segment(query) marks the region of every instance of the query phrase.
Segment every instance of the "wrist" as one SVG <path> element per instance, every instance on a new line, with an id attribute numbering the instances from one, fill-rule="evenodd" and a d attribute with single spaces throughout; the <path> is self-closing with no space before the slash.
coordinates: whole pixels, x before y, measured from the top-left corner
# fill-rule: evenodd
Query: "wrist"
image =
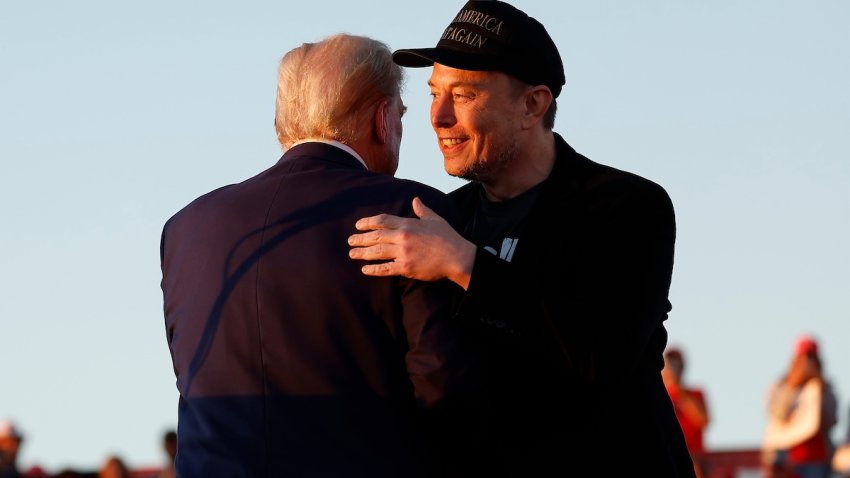
<path id="1" fill-rule="evenodd" d="M 464 240 L 459 251 L 456 263 L 451 274 L 448 278 L 452 281 L 461 286 L 464 290 L 468 289 L 471 280 L 471 276 L 475 260 L 475 256 L 477 252 L 477 246 L 470 242 Z"/>

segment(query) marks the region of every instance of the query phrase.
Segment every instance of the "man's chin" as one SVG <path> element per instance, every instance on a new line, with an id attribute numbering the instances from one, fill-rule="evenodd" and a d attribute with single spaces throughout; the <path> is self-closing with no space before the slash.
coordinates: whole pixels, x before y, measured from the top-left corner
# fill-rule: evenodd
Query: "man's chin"
<path id="1" fill-rule="evenodd" d="M 448 158 L 444 158 L 444 168 L 447 174 L 451 176 L 460 178 L 465 179 L 469 179 L 468 177 L 470 172 L 468 168 L 464 168 L 462 164 L 459 161 Z"/>
<path id="2" fill-rule="evenodd" d="M 451 176 L 468 181 L 475 181 L 479 179 L 477 176 L 467 171 L 461 171 L 456 173 L 448 171 L 446 172 Z"/>
<path id="3" fill-rule="evenodd" d="M 469 181 L 481 181 L 487 175 L 484 175 L 485 171 L 481 169 L 467 163 L 453 162 L 447 159 L 444 162 L 444 169 L 448 175 Z"/>

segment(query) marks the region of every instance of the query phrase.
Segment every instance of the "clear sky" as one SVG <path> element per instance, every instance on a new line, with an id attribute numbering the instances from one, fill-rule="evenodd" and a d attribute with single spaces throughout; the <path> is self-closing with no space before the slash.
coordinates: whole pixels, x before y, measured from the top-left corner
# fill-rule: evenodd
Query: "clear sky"
<path id="1" fill-rule="evenodd" d="M 368 35 L 397 48 L 433 46 L 463 2 L 440 0 L 427 2 L 275 1 L 8 1 L 0 2 L 0 326 L 0 417 L 13 417 L 26 436 L 20 464 L 39 464 L 52 472 L 64 467 L 96 468 L 109 453 L 119 453 L 132 467 L 161 464 L 160 435 L 176 423 L 177 395 L 164 333 L 158 250 L 161 227 L 169 216 L 195 197 L 221 185 L 238 182 L 273 164 L 280 154 L 273 129 L 275 74 L 279 58 L 292 47 L 339 32 Z M 827 373 L 836 386 L 841 408 L 835 438 L 844 437 L 850 405 L 850 34 L 850 4 L 847 0 L 553 1 L 516 0 L 515 4 L 544 23 L 561 51 L 567 76 L 555 128 L 580 152 L 594 160 L 643 175 L 666 187 L 677 212 L 678 234 L 668 327 L 672 343 L 685 348 L 688 381 L 706 389 L 713 421 L 706 436 L 709 448 L 757 447 L 764 427 L 764 390 L 787 366 L 795 338 L 806 331 L 820 339 Z M 398 176 L 419 180 L 449 192 L 462 183 L 445 175 L 428 118 L 427 69 L 410 70 L 404 98 L 408 105 Z"/>

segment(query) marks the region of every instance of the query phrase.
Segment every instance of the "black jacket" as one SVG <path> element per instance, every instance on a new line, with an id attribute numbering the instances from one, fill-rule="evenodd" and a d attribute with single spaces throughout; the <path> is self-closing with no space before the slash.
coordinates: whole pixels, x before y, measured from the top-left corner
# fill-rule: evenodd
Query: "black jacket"
<path id="1" fill-rule="evenodd" d="M 623 476 L 633 474 L 656 477 L 693 476 L 694 472 L 675 414 L 660 375 L 667 335 L 663 324 L 671 307 L 668 298 L 674 259 L 675 223 L 673 205 L 663 187 L 636 175 L 593 162 L 577 153 L 556 133 L 557 160 L 528 217 L 511 262 L 507 262 L 479 247 L 468 289 L 461 299 L 459 317 L 476 341 L 490 373 L 489 381 L 495 406 L 483 452 L 492 451 L 493 473 L 508 476 L 536 476 L 534 470 L 593 470 L 581 476 Z M 462 221 L 470 222 L 480 197 L 481 184 L 471 182 L 450 193 L 462 208 Z"/>

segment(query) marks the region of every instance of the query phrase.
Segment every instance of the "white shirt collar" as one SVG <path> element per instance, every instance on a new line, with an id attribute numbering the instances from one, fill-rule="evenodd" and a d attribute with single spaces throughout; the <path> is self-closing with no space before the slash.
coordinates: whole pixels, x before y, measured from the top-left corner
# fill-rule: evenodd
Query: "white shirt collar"
<path id="1" fill-rule="evenodd" d="M 312 142 L 317 142 L 326 144 L 334 146 L 343 150 L 347 152 L 353 156 L 368 169 L 369 169 L 365 162 L 362 158 L 355 150 L 339 141 L 321 138 L 307 138 L 294 142 L 290 147 L 290 149 L 295 146 L 303 143 Z"/>

